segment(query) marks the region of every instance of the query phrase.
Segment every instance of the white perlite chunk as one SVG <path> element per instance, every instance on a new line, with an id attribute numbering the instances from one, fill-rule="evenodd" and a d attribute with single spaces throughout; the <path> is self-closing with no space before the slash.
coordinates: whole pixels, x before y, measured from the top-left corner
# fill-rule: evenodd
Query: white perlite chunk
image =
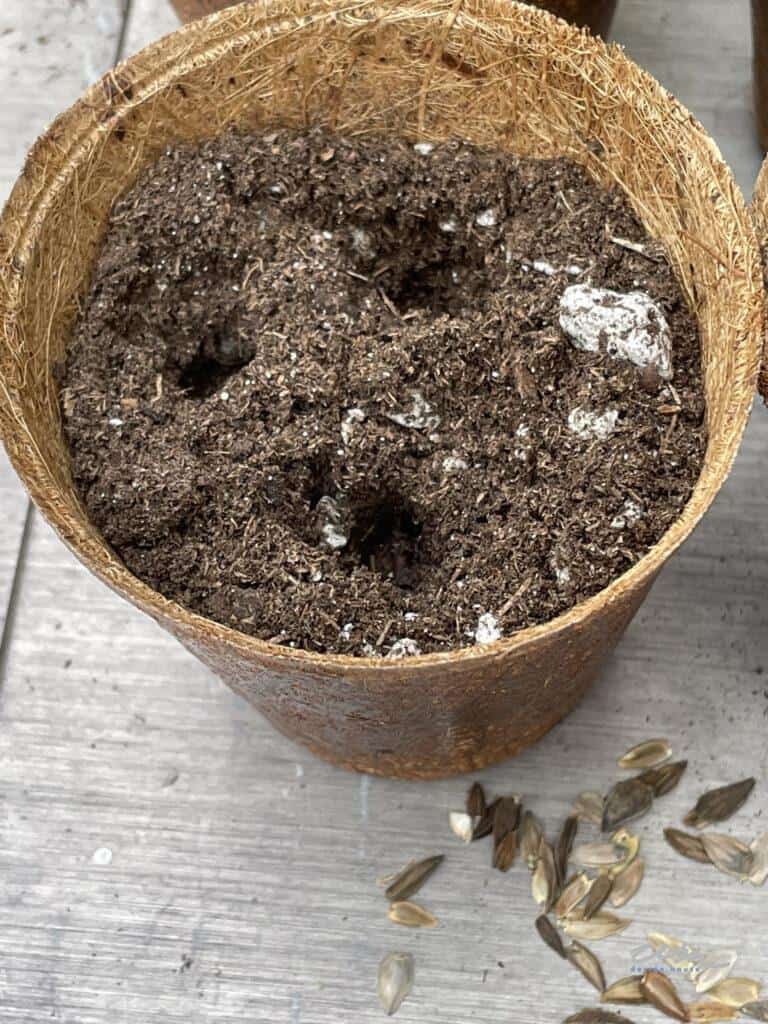
<path id="1" fill-rule="evenodd" d="M 350 641 L 355 627 L 353 623 L 350 622 L 343 625 L 339 632 L 339 636 L 341 640 L 346 641 Z"/>
<path id="2" fill-rule="evenodd" d="M 336 501 L 331 497 L 326 495 L 321 498 L 316 506 L 320 524 L 320 532 L 322 540 L 329 548 L 336 550 L 344 547 L 348 541 L 343 513 Z"/>
<path id="3" fill-rule="evenodd" d="M 496 212 L 491 207 L 477 214 L 475 218 L 475 222 L 477 226 L 486 228 L 495 226 L 497 222 Z"/>
<path id="4" fill-rule="evenodd" d="M 637 523 L 643 516 L 643 510 L 642 506 L 632 499 L 627 499 L 619 513 L 615 516 L 611 522 L 611 528 L 620 530 L 630 525 Z"/>
<path id="5" fill-rule="evenodd" d="M 534 260 L 533 265 L 534 270 L 547 276 L 554 276 L 559 270 L 547 260 Z"/>
<path id="6" fill-rule="evenodd" d="M 498 640 L 502 637 L 502 633 L 498 626 L 495 616 L 491 613 L 485 613 L 480 615 L 477 627 L 474 634 L 475 642 L 479 644 L 486 644 L 494 642 Z"/>
<path id="7" fill-rule="evenodd" d="M 455 473 L 460 472 L 468 468 L 468 465 L 465 460 L 460 457 L 452 456 L 447 456 L 442 463 L 442 468 L 445 473 Z"/>
<path id="8" fill-rule="evenodd" d="M 365 412 L 361 409 L 357 407 L 352 407 L 346 411 L 344 418 L 341 425 L 341 432 L 342 440 L 345 445 L 349 444 L 353 434 L 355 426 L 365 421 L 366 417 Z"/>
<path id="9" fill-rule="evenodd" d="M 419 142 L 414 145 L 414 149 L 419 155 L 426 156 L 430 155 L 434 149 L 434 144 L 427 142 Z"/>
<path id="10" fill-rule="evenodd" d="M 575 407 L 570 413 L 568 419 L 568 429 L 582 439 L 595 439 L 604 440 L 614 431 L 618 418 L 618 410 L 608 409 L 602 414 L 579 407 Z"/>
<path id="11" fill-rule="evenodd" d="M 386 655 L 386 658 L 395 660 L 413 656 L 417 656 L 422 653 L 416 641 L 408 637 L 404 637 L 394 642 Z"/>
<path id="12" fill-rule="evenodd" d="M 622 293 L 577 283 L 566 288 L 560 300 L 559 322 L 562 329 L 571 339 L 575 347 L 584 351 L 597 352 L 604 351 L 612 357 L 627 360 L 640 368 L 655 367 L 661 379 L 670 380 L 673 374 L 669 326 L 661 310 L 646 293 L 638 291 Z"/>
<path id="13" fill-rule="evenodd" d="M 412 391 L 411 396 L 411 409 L 400 412 L 385 413 L 386 418 L 399 425 L 406 428 L 424 430 L 434 430 L 439 426 L 440 420 L 438 416 L 434 414 L 433 408 L 419 391 Z"/>

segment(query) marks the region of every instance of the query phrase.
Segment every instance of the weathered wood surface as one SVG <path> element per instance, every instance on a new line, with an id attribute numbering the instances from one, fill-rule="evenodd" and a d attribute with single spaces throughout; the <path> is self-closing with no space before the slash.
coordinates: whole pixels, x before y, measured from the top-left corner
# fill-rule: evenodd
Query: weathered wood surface
<path id="1" fill-rule="evenodd" d="M 490 871 L 486 844 L 464 848 L 447 832 L 447 811 L 461 805 L 466 782 L 408 784 L 354 777 L 321 764 L 279 736 L 172 641 L 85 573 L 36 517 L 19 583 L 0 705 L 0 1022 L 35 1024 L 51 1019 L 72 1024 L 184 1024 L 245 1021 L 275 1024 L 363 1024 L 384 1018 L 375 998 L 376 965 L 389 949 L 413 950 L 417 961 L 416 989 L 397 1017 L 413 1024 L 553 1024 L 596 999 L 584 981 L 543 946 L 534 932 L 528 875 L 520 868 L 506 877 Z M 745 837 L 767 826 L 768 623 L 767 412 L 757 408 L 741 457 L 714 510 L 663 576 L 606 673 L 575 714 L 532 751 L 483 775 L 491 789 L 520 791 L 554 831 L 579 788 L 603 788 L 614 778 L 614 758 L 628 745 L 652 734 L 667 734 L 693 765 L 681 788 L 640 825 L 649 871 L 640 894 L 624 912 L 636 922 L 619 938 L 595 945 L 611 979 L 629 973 L 646 930 L 660 929 L 709 949 L 731 947 L 740 954 L 736 972 L 768 980 L 765 916 L 767 895 L 669 853 L 659 835 L 663 825 L 677 822 L 704 786 L 756 773 L 761 788 L 728 829 Z M 715 131 L 747 188 L 759 165 L 748 118 L 748 6 L 697 0 L 623 0 L 616 33 Z M 450 855 L 421 896 L 442 922 L 434 932 L 413 933 L 389 924 L 375 879 L 415 857 L 441 851 Z M 130 51 L 173 24 L 170 14 L 147 0 L 135 0 L 126 46 Z M 10 21 L 41 0 L 9 0 L 2 17 Z M 644 1008 L 628 1008 L 637 1024 L 662 1019 Z"/>

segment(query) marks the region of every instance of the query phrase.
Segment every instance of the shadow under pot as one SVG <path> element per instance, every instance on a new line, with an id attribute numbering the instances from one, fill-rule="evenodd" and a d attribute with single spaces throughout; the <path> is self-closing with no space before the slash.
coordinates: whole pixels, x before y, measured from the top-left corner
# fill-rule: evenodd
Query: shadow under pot
<path id="1" fill-rule="evenodd" d="M 618 0 L 531 0 L 531 5 L 547 10 L 581 27 L 585 27 L 596 33 L 607 37 L 616 9 Z M 241 0 L 172 0 L 173 5 L 182 21 L 187 22 L 210 14 L 232 6 Z"/>

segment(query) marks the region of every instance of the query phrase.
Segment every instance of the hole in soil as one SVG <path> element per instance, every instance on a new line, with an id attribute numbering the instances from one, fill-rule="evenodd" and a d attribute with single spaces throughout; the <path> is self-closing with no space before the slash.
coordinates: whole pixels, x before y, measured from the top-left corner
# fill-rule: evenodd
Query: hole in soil
<path id="1" fill-rule="evenodd" d="M 348 550 L 361 564 L 385 577 L 392 577 L 396 585 L 409 589 L 416 586 L 419 578 L 418 549 L 422 526 L 416 519 L 408 502 L 401 495 L 391 494 L 356 509 L 348 546 Z"/>
<path id="2" fill-rule="evenodd" d="M 237 333 L 227 326 L 211 339 L 206 339 L 191 360 L 182 368 L 178 378 L 178 386 L 193 399 L 204 399 L 216 393 L 230 377 L 251 361 L 253 353 L 245 350 Z"/>

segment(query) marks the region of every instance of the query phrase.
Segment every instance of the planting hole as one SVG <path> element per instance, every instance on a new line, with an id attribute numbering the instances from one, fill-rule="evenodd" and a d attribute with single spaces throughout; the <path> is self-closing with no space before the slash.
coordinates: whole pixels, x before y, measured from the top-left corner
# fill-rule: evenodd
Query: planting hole
<path id="1" fill-rule="evenodd" d="M 365 567 L 385 577 L 392 577 L 396 585 L 409 589 L 417 585 L 419 576 L 418 561 L 418 549 L 422 526 L 416 519 L 408 502 L 400 495 L 390 494 L 359 506 L 355 511 L 348 549 Z"/>
<path id="2" fill-rule="evenodd" d="M 254 354 L 250 347 L 244 340 L 235 323 L 227 323 L 216 334 L 202 342 L 198 350 L 190 361 L 182 368 L 178 378 L 178 386 L 193 399 L 204 399 L 218 392 L 228 379 L 250 362 Z"/>

